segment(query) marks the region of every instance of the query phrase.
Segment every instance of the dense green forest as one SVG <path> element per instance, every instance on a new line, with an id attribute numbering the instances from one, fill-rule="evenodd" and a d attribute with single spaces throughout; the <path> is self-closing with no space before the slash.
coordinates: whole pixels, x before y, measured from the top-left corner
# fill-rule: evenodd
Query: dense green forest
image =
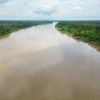
<path id="1" fill-rule="evenodd" d="M 59 22 L 56 26 L 57 29 L 62 32 L 70 35 L 73 37 L 77 38 L 75 39 L 83 40 L 83 41 L 98 45 L 100 46 L 100 21 L 68 21 L 64 22 Z"/>
<path id="2" fill-rule="evenodd" d="M 44 24 L 51 23 L 50 21 L 0 21 L 0 37 L 1 37 L 5 35 L 10 34 L 10 33 L 18 30 L 21 29 L 29 27 L 36 25 Z"/>

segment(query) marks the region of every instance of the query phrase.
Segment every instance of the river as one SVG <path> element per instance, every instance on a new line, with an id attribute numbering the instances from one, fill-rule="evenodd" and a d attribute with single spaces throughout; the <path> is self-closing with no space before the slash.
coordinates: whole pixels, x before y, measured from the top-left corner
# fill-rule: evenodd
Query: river
<path id="1" fill-rule="evenodd" d="M 91 46 L 86 43 L 79 41 L 76 40 L 59 32 L 55 29 L 55 23 L 52 24 L 42 25 L 35 26 L 15 32 L 13 32 L 9 37 L 0 40 L 0 100 L 100 100 L 100 51 L 97 50 Z"/>

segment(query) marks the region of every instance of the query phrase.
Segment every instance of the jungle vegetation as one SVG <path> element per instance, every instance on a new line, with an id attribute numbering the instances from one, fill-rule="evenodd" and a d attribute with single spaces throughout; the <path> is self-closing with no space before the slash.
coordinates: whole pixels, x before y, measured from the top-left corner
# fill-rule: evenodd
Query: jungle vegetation
<path id="1" fill-rule="evenodd" d="M 52 23 L 49 21 L 0 21 L 0 37 L 10 34 L 10 33 L 18 30 L 21 29 L 29 27 L 36 25 L 47 24 L 48 23 Z"/>
<path id="2" fill-rule="evenodd" d="M 70 35 L 73 37 L 77 38 L 75 39 L 83 40 L 83 41 L 98 45 L 100 46 L 100 21 L 66 21 L 62 22 L 59 22 L 56 26 L 57 29 L 62 32 Z"/>

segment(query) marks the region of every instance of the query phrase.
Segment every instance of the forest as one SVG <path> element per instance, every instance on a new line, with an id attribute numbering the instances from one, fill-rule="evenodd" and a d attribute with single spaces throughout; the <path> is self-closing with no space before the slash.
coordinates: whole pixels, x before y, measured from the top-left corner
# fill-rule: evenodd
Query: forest
<path id="1" fill-rule="evenodd" d="M 62 22 L 59 22 L 56 26 L 57 29 L 62 32 L 70 35 L 73 37 L 74 37 L 79 40 L 83 40 L 83 41 L 98 45 L 100 46 L 100 21 L 66 21 Z"/>
<path id="2" fill-rule="evenodd" d="M 0 21 L 0 37 L 10 34 L 10 33 L 18 30 L 21 29 L 29 27 L 36 25 L 47 24 L 48 23 L 52 23 L 49 21 Z"/>

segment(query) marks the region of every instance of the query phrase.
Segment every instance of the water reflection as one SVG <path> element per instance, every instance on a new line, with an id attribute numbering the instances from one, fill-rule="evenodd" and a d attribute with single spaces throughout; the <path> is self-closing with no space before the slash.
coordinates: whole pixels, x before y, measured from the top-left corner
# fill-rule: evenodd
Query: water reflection
<path id="1" fill-rule="evenodd" d="M 0 100 L 100 100 L 100 77 L 99 79 L 100 73 L 100 52 L 97 51 L 86 43 L 80 42 L 59 33 L 55 28 L 55 24 L 50 24 L 48 25 L 42 25 L 30 28 L 16 32 L 10 35 L 9 38 L 0 41 Z"/>

